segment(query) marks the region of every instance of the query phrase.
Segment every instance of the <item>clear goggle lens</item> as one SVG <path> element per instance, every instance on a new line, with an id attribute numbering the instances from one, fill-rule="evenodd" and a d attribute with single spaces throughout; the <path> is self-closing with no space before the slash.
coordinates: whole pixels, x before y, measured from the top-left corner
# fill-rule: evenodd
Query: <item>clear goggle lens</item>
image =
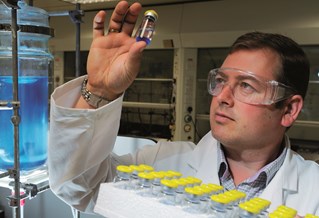
<path id="1" fill-rule="evenodd" d="M 208 77 L 207 85 L 209 93 L 213 96 L 218 96 L 226 85 L 229 85 L 232 91 L 234 98 L 244 103 L 256 105 L 269 105 L 286 99 L 293 95 L 294 92 L 292 88 L 274 80 L 267 81 L 251 72 L 233 68 L 217 68 L 210 71 Z"/>

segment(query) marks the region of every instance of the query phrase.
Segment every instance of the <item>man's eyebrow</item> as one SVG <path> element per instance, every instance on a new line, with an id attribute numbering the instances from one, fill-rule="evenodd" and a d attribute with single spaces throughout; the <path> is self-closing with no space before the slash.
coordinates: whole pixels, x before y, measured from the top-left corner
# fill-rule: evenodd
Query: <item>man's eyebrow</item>
<path id="1" fill-rule="evenodd" d="M 248 80 L 246 79 L 251 80 L 252 80 L 252 81 L 260 83 L 262 81 L 260 80 L 255 77 L 251 75 L 239 75 L 235 77 L 237 78 L 235 79 L 240 80 Z"/>
<path id="2" fill-rule="evenodd" d="M 244 80 L 249 80 L 260 83 L 262 81 L 260 80 L 254 76 L 252 75 L 238 74 L 240 75 L 235 76 L 235 79 L 239 81 Z M 227 74 L 222 71 L 217 71 L 217 74 L 228 79 L 230 77 L 229 74 Z"/>

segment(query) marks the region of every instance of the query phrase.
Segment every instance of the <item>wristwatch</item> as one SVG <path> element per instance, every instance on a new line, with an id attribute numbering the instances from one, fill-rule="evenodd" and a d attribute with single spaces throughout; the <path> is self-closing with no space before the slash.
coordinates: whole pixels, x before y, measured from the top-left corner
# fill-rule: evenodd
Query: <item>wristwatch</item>
<path id="1" fill-rule="evenodd" d="M 81 92 L 82 97 L 83 97 L 88 104 L 96 108 L 98 108 L 107 104 L 111 102 L 106 99 L 100 96 L 98 96 L 94 94 L 88 90 L 87 89 L 87 85 L 88 79 L 89 78 L 85 77 L 82 83 Z"/>

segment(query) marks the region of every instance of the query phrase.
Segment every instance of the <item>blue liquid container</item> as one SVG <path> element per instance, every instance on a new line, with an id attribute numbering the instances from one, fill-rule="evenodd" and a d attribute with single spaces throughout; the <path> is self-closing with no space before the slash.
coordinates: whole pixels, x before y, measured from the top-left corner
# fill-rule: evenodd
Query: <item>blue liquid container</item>
<path id="1" fill-rule="evenodd" d="M 158 18 L 158 14 L 153 10 L 149 10 L 144 13 L 144 17 L 136 33 L 136 41 L 144 41 L 149 45 L 152 39 L 153 35 L 155 31 L 155 22 L 156 22 Z"/>
<path id="2" fill-rule="evenodd" d="M 53 74 L 53 57 L 48 50 L 48 41 L 53 35 L 53 31 L 49 28 L 48 21 L 49 17 L 47 11 L 29 6 L 23 1 L 19 1 L 17 5 L 21 8 L 17 10 L 17 22 L 20 28 L 18 35 L 18 100 L 20 101 L 19 114 L 20 118 L 19 129 L 19 139 L 20 171 L 29 171 L 35 169 L 44 165 L 47 158 L 48 134 L 48 107 L 49 97 L 48 78 Z M 11 31 L 5 28 L 0 29 L 0 101 L 4 101 L 9 102 L 13 100 L 12 57 L 12 48 Z M 0 107 L 0 170 L 6 170 L 14 167 L 14 126 L 10 118 L 15 114 L 10 105 L 6 107 Z M 0 3 L 0 21 L 1 27 L 11 26 L 11 9 Z"/>

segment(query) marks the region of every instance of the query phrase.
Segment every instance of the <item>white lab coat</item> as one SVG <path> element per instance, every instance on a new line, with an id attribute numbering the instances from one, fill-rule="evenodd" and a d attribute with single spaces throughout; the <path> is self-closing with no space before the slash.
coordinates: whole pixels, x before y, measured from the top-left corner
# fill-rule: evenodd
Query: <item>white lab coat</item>
<path id="1" fill-rule="evenodd" d="M 196 146 L 190 142 L 160 142 L 155 146 L 147 146 L 136 153 L 119 157 L 112 153 L 113 146 L 118 132 L 122 101 L 122 97 L 101 108 L 94 110 L 71 109 L 72 105 L 79 96 L 82 79 L 80 78 L 57 88 L 51 97 L 50 139 L 48 161 L 51 190 L 69 204 L 83 211 L 92 211 L 97 197 L 99 184 L 103 182 L 111 181 L 115 173 L 115 165 L 120 164 L 136 164 L 143 163 L 152 165 L 158 170 L 175 170 L 180 172 L 185 176 L 191 175 L 200 178 L 205 183 L 214 183 L 219 184 L 216 147 L 217 142 L 209 132 Z M 286 157 L 282 166 L 260 197 L 271 201 L 270 211 L 283 204 L 297 210 L 299 215 L 304 215 L 308 213 L 319 215 L 319 165 L 312 161 L 307 161 L 290 149 L 289 142 L 287 142 L 288 149 Z"/>

